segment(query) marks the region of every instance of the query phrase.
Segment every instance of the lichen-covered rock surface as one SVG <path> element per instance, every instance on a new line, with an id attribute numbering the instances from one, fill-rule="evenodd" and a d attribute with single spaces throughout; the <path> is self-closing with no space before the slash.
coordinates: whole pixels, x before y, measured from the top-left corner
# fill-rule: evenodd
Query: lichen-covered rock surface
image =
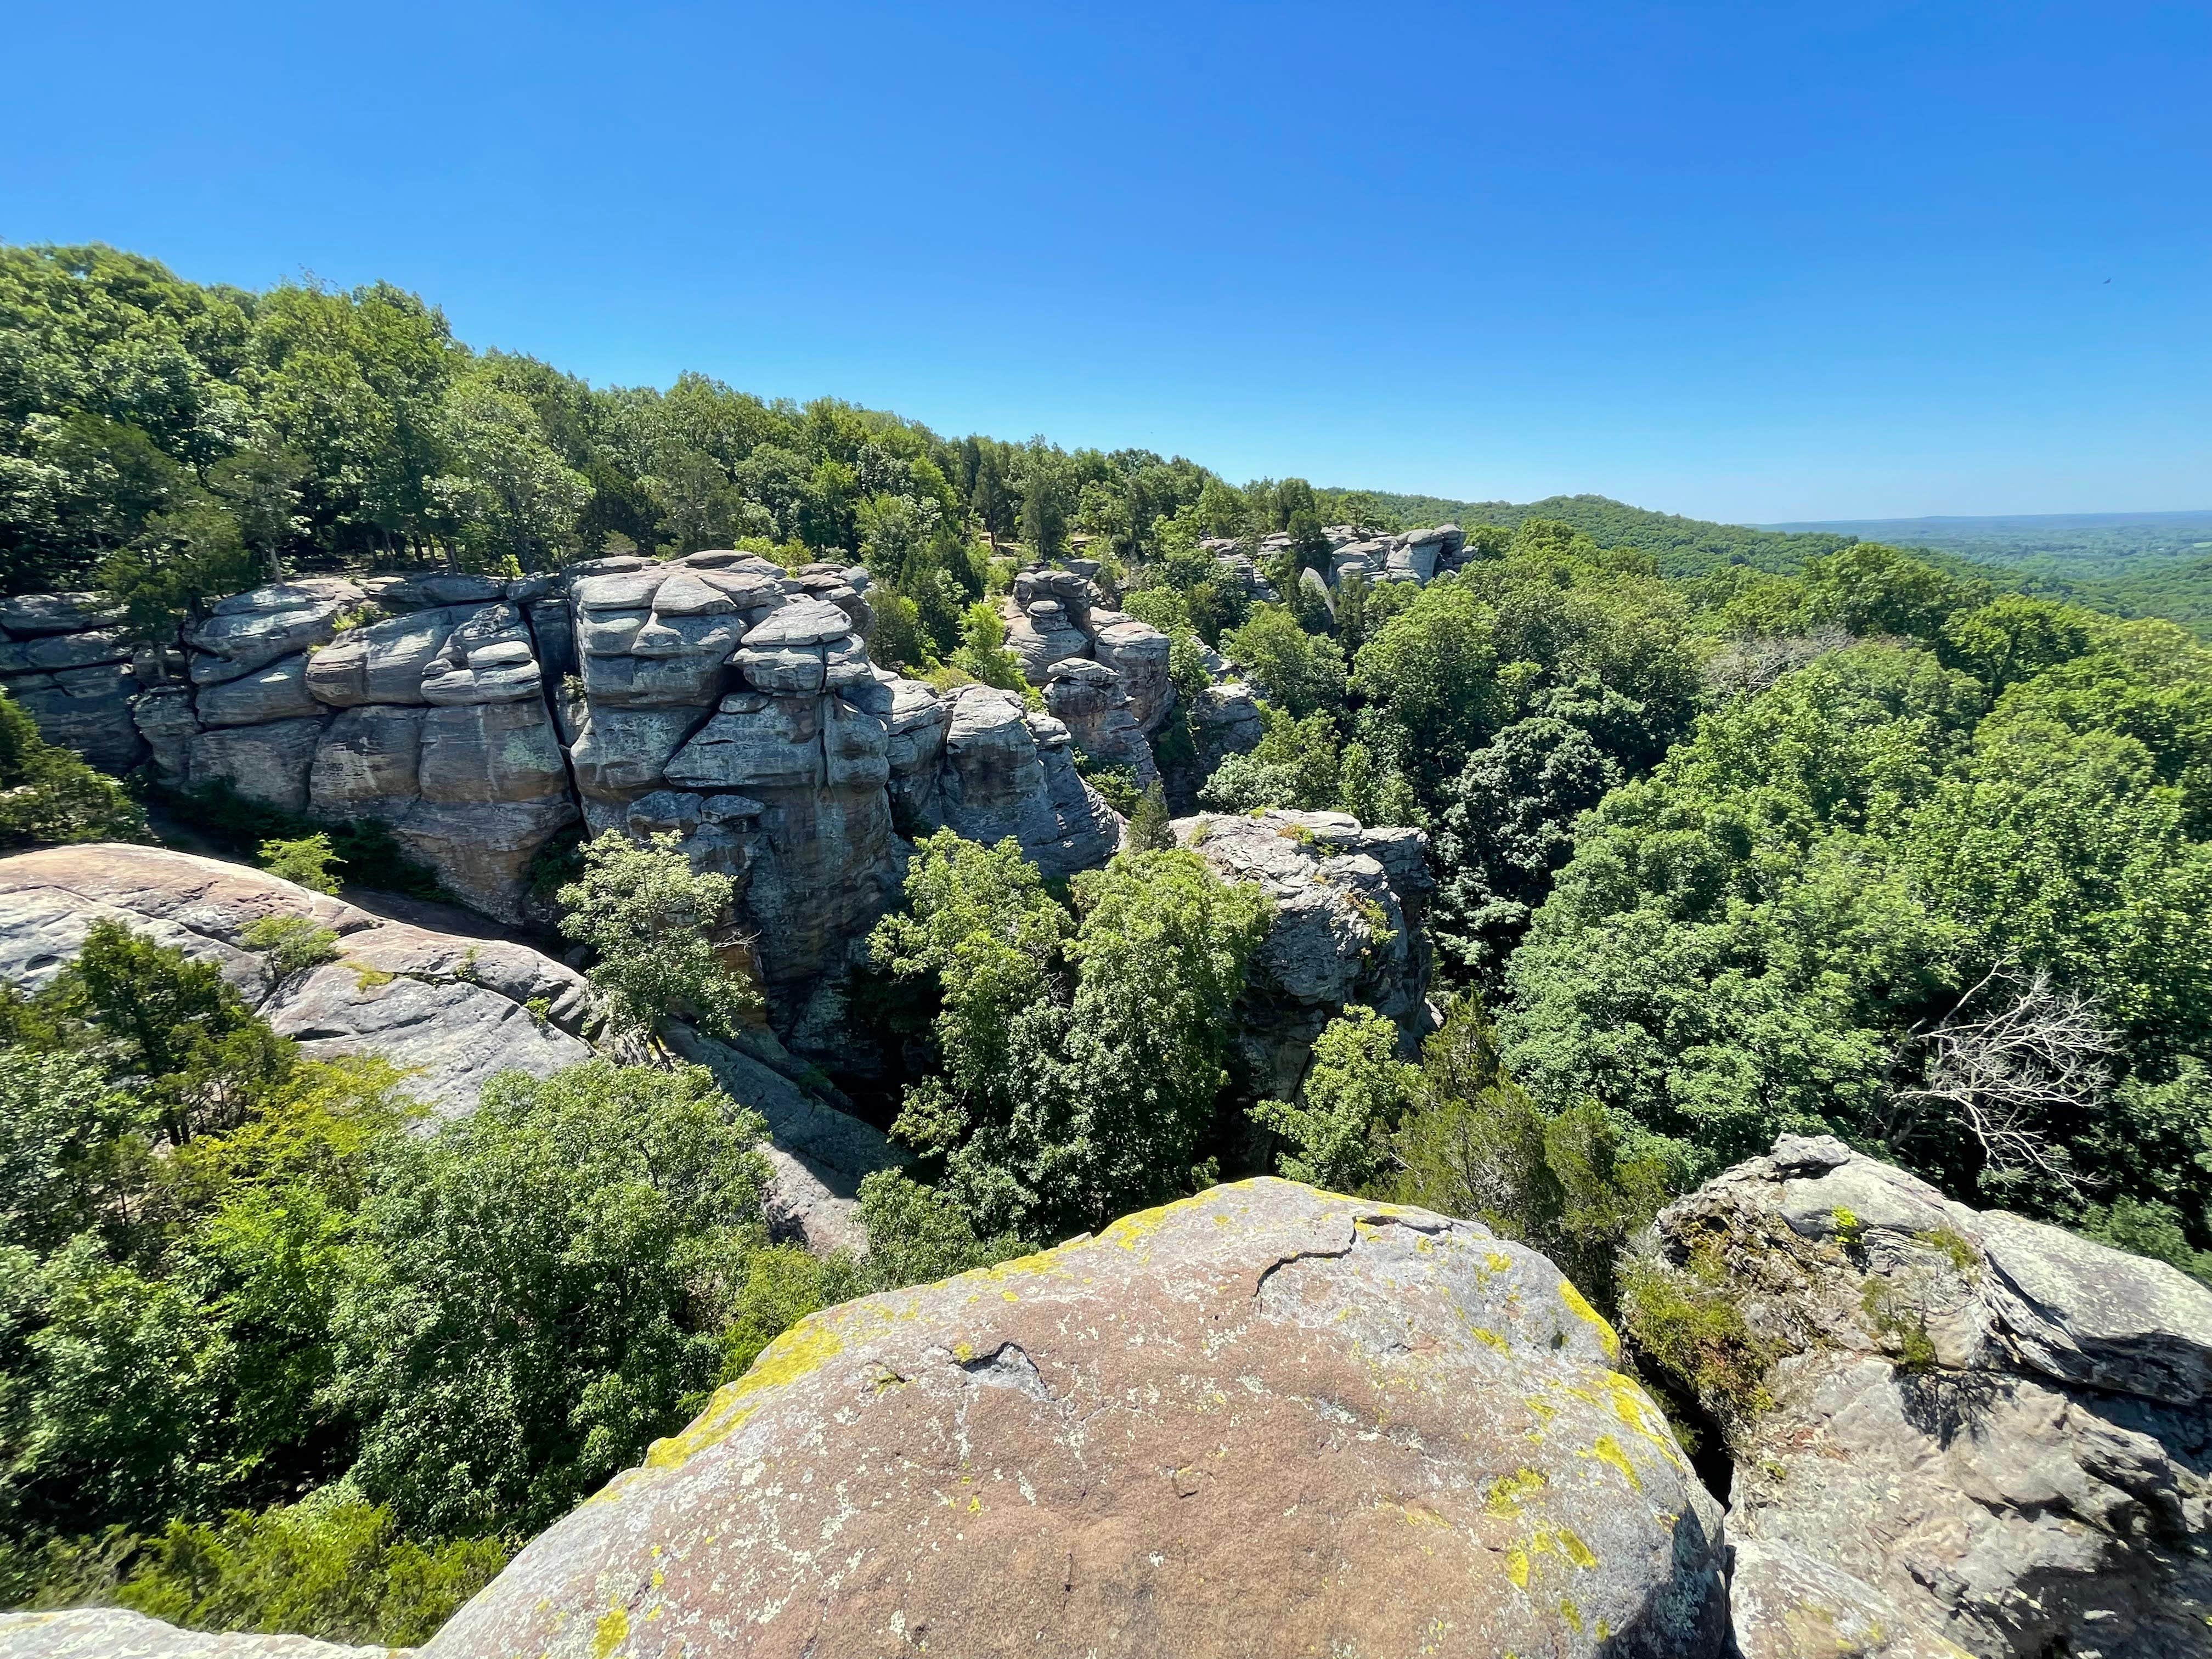
<path id="1" fill-rule="evenodd" d="M 721 1659 L 721 1656 L 994 1655 L 1563 1655 L 1718 1656 L 1726 1638 L 1719 1520 L 1650 1399 L 1617 1370 L 1613 1335 L 1543 1258 L 1467 1223 L 1265 1179 L 1217 1188 L 1037 1256 L 813 1315 L 772 1346 L 700 1419 L 532 1544 L 423 1650 L 428 1659 Z"/>
<path id="2" fill-rule="evenodd" d="M 471 1109 L 485 1080 L 513 1068 L 541 1077 L 592 1055 L 581 1030 L 589 1012 L 586 982 L 572 970 L 522 944 L 453 935 L 388 920 L 255 870 L 165 849 L 115 843 L 46 848 L 0 860 L 0 977 L 27 990 L 40 989 L 75 958 L 94 922 L 106 918 L 216 965 L 278 1033 L 296 1038 L 309 1059 L 349 1054 L 380 1055 L 407 1073 L 406 1091 L 441 1115 Z M 253 923 L 277 915 L 302 916 L 337 934 L 337 959 L 271 987 L 261 957 L 243 945 Z"/>
<path id="3" fill-rule="evenodd" d="M 1717 1273 L 1765 1354 L 1765 1401 L 1731 1429 L 1734 1626 L 1743 1659 L 1808 1659 L 1810 1655 L 2039 1659 L 2059 1655 L 2146 1659 L 2212 1652 L 2212 1291 L 2175 1269 L 2000 1212 L 1978 1212 L 1832 1138 L 1783 1137 L 1771 1156 L 1741 1164 L 1662 1213 L 1654 1245 L 1657 1263 Z"/>
<path id="4" fill-rule="evenodd" d="M 295 1635 L 244 1632 L 210 1633 L 184 1629 L 127 1609 L 114 1607 L 84 1607 L 63 1611 L 0 1613 L 0 1652 L 11 1659 L 404 1659 L 412 1649 L 352 1646 Z"/>

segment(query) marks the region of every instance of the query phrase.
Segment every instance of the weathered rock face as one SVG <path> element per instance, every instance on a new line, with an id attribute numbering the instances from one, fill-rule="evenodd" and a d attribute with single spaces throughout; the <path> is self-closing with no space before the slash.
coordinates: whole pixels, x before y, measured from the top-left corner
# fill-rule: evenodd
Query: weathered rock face
<path id="1" fill-rule="evenodd" d="M 2170 1267 L 1998 1212 L 1978 1212 L 1831 1138 L 1783 1137 L 1771 1156 L 1740 1165 L 1662 1213 L 1653 1247 L 1658 1261 L 1680 1263 L 1697 1252 L 1723 1272 L 1752 1332 L 1777 1356 L 1763 1381 L 1773 1401 L 1733 1435 L 1734 1620 L 1744 1659 L 1794 1659 L 1814 1653 L 2028 1659 L 2063 1653 L 2140 1659 L 2212 1651 L 2212 1291 Z"/>
<path id="2" fill-rule="evenodd" d="M 591 1056 L 581 1030 L 589 1015 L 586 984 L 574 972 L 520 944 L 460 938 L 386 920 L 256 871 L 161 848 L 103 844 L 45 849 L 0 860 L 0 977 L 29 991 L 42 988 L 76 956 L 94 921 L 109 919 L 216 966 L 280 1034 L 295 1037 L 310 1059 L 355 1054 L 380 1055 L 409 1073 L 407 1091 L 441 1115 L 471 1109 L 483 1084 L 499 1071 L 516 1068 L 540 1077 Z M 305 916 L 339 934 L 339 958 L 272 988 L 242 935 L 256 921 L 278 914 Z"/>
<path id="3" fill-rule="evenodd" d="M 969 685 L 953 694 L 945 743 L 940 805 L 945 823 L 964 838 L 990 845 L 1012 836 L 1047 876 L 1062 876 L 1104 862 L 1119 846 L 1123 820 L 1084 783 L 1073 767 L 1068 728 L 1053 717 L 1027 713 L 1015 694 Z"/>
<path id="4" fill-rule="evenodd" d="M 693 1425 L 532 1544 L 422 1650 L 428 1659 L 848 1656 L 928 1649 L 967 1656 L 1352 1654 L 1718 1656 L 1726 1638 L 1720 1523 L 1655 1406 L 1615 1367 L 1613 1336 L 1542 1257 L 1467 1223 L 1265 1179 L 1218 1188 L 1034 1258 L 814 1315 L 778 1341 Z"/>
<path id="5" fill-rule="evenodd" d="M 769 1066 L 738 1048 L 678 1027 L 672 1043 L 686 1060 L 707 1066 L 726 1093 L 763 1114 L 771 1139 L 761 1149 L 773 1172 L 767 1199 L 771 1231 L 821 1252 L 842 1249 L 864 1253 L 868 1243 L 857 1203 L 860 1182 L 874 1170 L 899 1167 L 905 1161 L 880 1132 L 857 1117 L 827 1103 Z"/>
<path id="6" fill-rule="evenodd" d="M 1075 743 L 1089 756 L 1129 770 L 1141 788 L 1159 776 L 1157 761 L 1133 708 L 1121 677 L 1099 661 L 1072 658 L 1054 664 L 1049 671 L 1044 701 L 1050 714 L 1067 727 Z"/>
<path id="7" fill-rule="evenodd" d="M 823 975 L 834 975 L 895 892 L 908 855 L 898 838 L 953 823 L 967 833 L 1012 834 L 1057 874 L 1103 861 L 1118 845 L 1119 822 L 1076 774 L 1060 721 L 1013 720 L 995 756 L 970 743 L 956 767 L 945 741 L 953 710 L 927 685 L 875 670 L 861 638 L 871 620 L 865 569 L 821 564 L 788 574 L 757 556 L 721 550 L 659 564 L 622 556 L 520 581 L 442 574 L 296 580 L 228 599 L 184 635 L 181 680 L 145 688 L 96 595 L 34 595 L 0 604 L 0 675 L 48 735 L 119 771 L 146 760 L 174 788 L 223 783 L 252 801 L 318 819 L 378 818 L 459 898 L 501 921 L 525 921 L 531 860 L 580 811 L 592 831 L 678 832 L 696 860 L 736 878 L 757 963 L 779 1016 L 792 1017 Z M 1081 659 L 1107 683 L 1091 732 L 1138 766 L 1150 753 L 1130 721 L 1146 709 L 1151 647 L 1131 631 L 1126 673 Z M 1051 572 L 1029 583 L 1034 602 L 1087 623 L 1096 591 L 1073 572 Z"/>
<path id="8" fill-rule="evenodd" d="M 1407 1055 L 1428 1030 L 1426 945 L 1419 927 L 1431 882 L 1425 864 L 1425 835 L 1416 829 L 1364 829 L 1348 814 L 1270 810 L 1255 815 L 1205 814 L 1174 822 L 1177 843 L 1197 852 L 1224 878 L 1261 887 L 1275 911 L 1271 930 L 1250 963 L 1246 989 L 1237 1006 L 1236 1047 L 1257 1092 L 1289 1099 L 1304 1073 L 1315 1037 L 1349 1003 L 1366 1004 L 1398 1024 Z"/>
<path id="9" fill-rule="evenodd" d="M 183 1629 L 120 1607 L 84 1607 L 57 1612 L 0 1613 L 0 1650 L 14 1659 L 402 1659 L 412 1650 L 345 1645 L 295 1635 L 237 1632 L 214 1634 Z"/>

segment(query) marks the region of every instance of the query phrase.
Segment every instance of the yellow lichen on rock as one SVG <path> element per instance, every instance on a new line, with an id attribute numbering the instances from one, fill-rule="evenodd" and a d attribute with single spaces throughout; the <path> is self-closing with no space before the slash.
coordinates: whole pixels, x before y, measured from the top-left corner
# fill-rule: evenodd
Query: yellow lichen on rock
<path id="1" fill-rule="evenodd" d="M 1617 1334 L 1610 1325 L 1570 1281 L 1562 1277 L 1559 1282 L 1559 1296 L 1570 1311 L 1592 1326 L 1598 1334 L 1607 1358 L 1617 1361 L 1620 1354 L 1620 1341 Z"/>

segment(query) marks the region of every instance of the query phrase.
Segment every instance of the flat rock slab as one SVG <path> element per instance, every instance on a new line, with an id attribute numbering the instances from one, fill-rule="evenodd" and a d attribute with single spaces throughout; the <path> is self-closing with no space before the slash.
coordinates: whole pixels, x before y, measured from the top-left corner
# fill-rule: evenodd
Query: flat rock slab
<path id="1" fill-rule="evenodd" d="M 88 1607 L 49 1612 L 0 1613 L 0 1652 L 11 1659 L 403 1659 L 412 1649 L 341 1645 L 295 1635 L 238 1632 L 210 1633 L 184 1629 L 139 1613 L 118 1607 Z"/>
<path id="2" fill-rule="evenodd" d="M 46 849 L 0 860 L 0 976 L 30 991 L 43 988 L 74 958 L 94 922 L 106 918 L 217 966 L 280 1034 L 295 1037 L 311 1059 L 356 1054 L 381 1056 L 407 1073 L 406 1091 L 441 1115 L 472 1109 L 483 1085 L 500 1071 L 516 1068 L 540 1077 L 591 1057 L 591 1046 L 573 1030 L 588 1010 L 586 985 L 574 971 L 522 944 L 459 937 L 392 921 L 249 868 L 152 847 L 97 844 Z M 242 935 L 256 921 L 276 915 L 301 915 L 338 934 L 340 957 L 270 993 L 258 957 L 243 947 Z M 542 1002 L 543 1019 L 525 1005 Z"/>
<path id="3" fill-rule="evenodd" d="M 664 1659 L 777 1655 L 1719 1655 L 1726 1637 L 1718 1511 L 1698 1486 L 1656 1407 L 1616 1366 L 1613 1335 L 1542 1257 L 1468 1223 L 1266 1179 L 1216 1188 L 1037 1256 L 813 1315 L 781 1339 L 696 1421 L 532 1544 L 423 1650 L 427 1659 Z"/>

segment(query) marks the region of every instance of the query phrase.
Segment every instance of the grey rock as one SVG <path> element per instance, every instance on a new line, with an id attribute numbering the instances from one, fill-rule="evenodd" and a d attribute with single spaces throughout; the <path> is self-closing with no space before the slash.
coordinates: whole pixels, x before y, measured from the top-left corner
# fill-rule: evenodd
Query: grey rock
<path id="1" fill-rule="evenodd" d="M 308 806 L 308 778 L 325 724 L 320 717 L 283 720 L 263 725 L 202 730 L 189 741 L 190 783 L 196 788 L 218 782 L 227 783 L 240 798 L 291 813 L 303 813 Z"/>
<path id="2" fill-rule="evenodd" d="M 750 649 L 820 646 L 842 639 L 853 631 L 853 621 L 843 609 L 828 601 L 811 598 L 793 598 L 744 635 L 743 643 Z"/>
<path id="3" fill-rule="evenodd" d="M 197 714 L 201 725 L 210 727 L 244 726 L 319 716 L 324 710 L 309 691 L 307 678 L 307 656 L 301 653 L 235 679 L 204 688 L 197 697 Z"/>
<path id="4" fill-rule="evenodd" d="M 570 581 L 571 600 L 580 612 L 650 609 L 653 596 L 670 573 L 665 567 L 632 564 L 617 572 L 597 574 Z"/>
<path id="5" fill-rule="evenodd" d="M 1235 681 L 1207 688 L 1192 700 L 1190 720 L 1194 739 L 1206 772 L 1210 775 L 1229 755 L 1248 753 L 1257 747 L 1265 734 L 1265 720 L 1256 699 L 1248 685 Z"/>
<path id="6" fill-rule="evenodd" d="M 831 788 L 878 789 L 889 782 L 888 732 L 884 722 L 840 696 L 823 699 L 822 738 L 826 783 Z"/>
<path id="7" fill-rule="evenodd" d="M 2090 1652 L 2117 1659 L 2203 1651 L 2212 1587 L 2212 1291 L 2172 1269 L 2002 1212 L 1979 1212 L 1830 1138 L 1783 1137 L 1770 1157 L 1741 1164 L 1665 1210 L 1640 1251 L 1650 1272 L 1680 1272 L 1701 1242 L 1748 1328 L 1770 1351 L 1765 1410 L 1726 1413 L 1740 1571 L 1734 1622 L 1745 1659 L 1782 1659 L 1808 1651 L 1981 1655 L 2002 1659 Z M 1814 1632 L 1832 1632 L 1828 1649 L 1805 1647 Z"/>
<path id="8" fill-rule="evenodd" d="M 1055 601 L 1037 601 L 1026 610 L 1016 604 L 1004 607 L 1006 627 L 1006 648 L 1014 654 L 1030 684 L 1042 685 L 1052 664 L 1066 659 L 1087 655 L 1091 649 L 1091 637 L 1069 620 L 1064 608 Z"/>
<path id="9" fill-rule="evenodd" d="M 446 708 L 522 702 L 540 703 L 543 685 L 536 662 L 526 659 L 520 664 L 484 667 L 447 667 L 437 660 L 429 665 L 422 681 L 422 701 L 435 707 Z"/>
<path id="10" fill-rule="evenodd" d="M 811 696 L 821 693 L 827 684 L 824 652 L 820 646 L 779 647 L 746 647 L 736 653 L 732 661 L 747 684 L 757 691 L 790 696 Z"/>
<path id="11" fill-rule="evenodd" d="M 1085 634 L 1091 632 L 1091 613 L 1103 602 L 1097 586 L 1076 570 L 1032 567 L 1016 573 L 1011 591 L 1016 606 L 1026 611 L 1037 602 L 1054 604 L 1068 625 Z"/>
<path id="12" fill-rule="evenodd" d="M 402 1659 L 414 1650 L 341 1644 L 295 1635 L 233 1632 L 216 1634 L 185 1629 L 121 1607 L 99 1607 L 55 1611 L 0 1613 L 0 1650 L 14 1659 Z"/>
<path id="13" fill-rule="evenodd" d="M 218 966 L 281 1034 L 295 1037 L 310 1057 L 364 1054 L 386 1058 L 408 1073 L 406 1091 L 444 1115 L 471 1109 L 483 1084 L 502 1069 L 520 1069 L 539 1077 L 590 1056 L 589 1046 L 572 1032 L 589 1015 L 589 990 L 580 975 L 522 945 L 456 937 L 386 920 L 252 869 L 159 848 L 101 844 L 46 849 L 0 860 L 0 975 L 27 990 L 43 988 L 75 955 L 94 921 L 107 918 Z M 241 943 L 253 922 L 275 915 L 301 915 L 339 934 L 340 958 L 271 990 L 259 959 Z M 523 1006 L 534 999 L 546 1003 L 550 1018 L 540 1022 Z"/>
<path id="14" fill-rule="evenodd" d="M 422 702 L 422 681 L 424 670 L 444 653 L 455 628 L 476 613 L 473 609 L 456 606 L 420 611 L 343 632 L 309 656 L 307 674 L 308 690 L 319 702 L 341 708 L 370 703 L 404 704 Z"/>
<path id="15" fill-rule="evenodd" d="M 185 629 L 184 639 L 194 650 L 190 674 L 195 684 L 212 684 L 235 678 L 303 650 L 324 645 L 336 637 L 337 618 L 366 598 L 358 586 L 336 579 L 311 579 L 263 587 L 220 601 L 208 618 Z"/>
<path id="16" fill-rule="evenodd" d="M 431 1641 L 423 1659 L 584 1659 L 617 1628 L 632 1659 L 744 1653 L 888 1654 L 925 1643 L 965 1655 L 1526 1654 L 1715 1659 L 1726 1642 L 1722 1523 L 1652 1401 L 1617 1369 L 1617 1342 L 1546 1260 L 1473 1224 L 1265 1179 L 1215 1188 L 1024 1261 L 811 1315 L 713 1400 L 701 1419 L 533 1541 Z"/>
<path id="17" fill-rule="evenodd" d="M 0 631 L 20 640 L 51 635 L 81 634 L 106 628 L 121 619 L 121 605 L 106 593 L 80 592 L 26 594 L 0 599 Z"/>
<path id="18" fill-rule="evenodd" d="M 723 650 L 690 655 L 646 657 L 595 653 L 587 647 L 580 665 L 585 691 L 594 707 L 708 707 L 719 697 L 727 677 Z"/>
<path id="19" fill-rule="evenodd" d="M 1146 623 L 1127 617 L 1108 621 L 1102 612 L 1094 647 L 1097 660 L 1114 670 L 1122 683 L 1132 719 L 1146 734 L 1157 731 L 1172 707 L 1174 693 L 1169 677 L 1170 641 L 1166 635 Z"/>
<path id="20" fill-rule="evenodd" d="M 534 800 L 566 793 L 568 770 L 550 716 L 541 702 L 530 702 L 434 708 L 422 714 L 419 789 L 424 799 L 459 805 Z"/>
<path id="21" fill-rule="evenodd" d="M 736 611 L 757 621 L 765 620 L 765 614 L 781 605 L 786 597 L 781 580 L 774 571 L 744 565 L 726 568 L 702 569 L 694 573 L 699 581 L 727 597 Z"/>
<path id="22" fill-rule="evenodd" d="M 475 607 L 505 599 L 509 584 L 502 579 L 480 574 L 430 572 L 371 576 L 362 585 L 371 599 L 389 610 L 416 610 L 462 605 Z"/>
<path id="23" fill-rule="evenodd" d="M 817 1098 L 770 1067 L 738 1049 L 679 1025 L 672 1029 L 671 1043 L 684 1059 L 707 1066 L 731 1098 L 761 1113 L 768 1124 L 771 1144 L 763 1148 L 773 1171 L 768 1200 L 772 1227 L 779 1235 L 795 1237 L 817 1252 L 843 1249 L 864 1255 L 868 1244 L 857 1200 L 860 1180 L 877 1170 L 898 1168 L 902 1160 L 884 1135 L 872 1127 Z"/>
<path id="24" fill-rule="evenodd" d="M 945 741 L 940 800 L 945 823 L 965 838 L 992 845 L 1010 836 L 1019 842 L 1025 854 L 1048 876 L 1066 875 L 1103 863 L 1119 847 L 1122 824 L 1120 817 L 1083 781 L 1067 751 L 1066 728 L 1056 721 L 1030 720 L 1018 696 L 989 688 L 967 685 L 954 694 Z"/>
<path id="25" fill-rule="evenodd" d="M 571 747 L 570 757 L 580 788 L 587 799 L 614 802 L 661 784 L 668 759 L 707 719 L 706 710 L 693 707 L 640 708 L 592 706 Z"/>
<path id="26" fill-rule="evenodd" d="M 373 704 L 341 709 L 322 733 L 311 765 L 308 783 L 309 808 L 314 813 L 338 819 L 361 816 L 389 817 L 402 811 L 420 795 L 418 777 L 424 709 L 403 706 Z"/>
<path id="27" fill-rule="evenodd" d="M 1102 663 L 1075 658 L 1052 665 L 1045 690 L 1046 706 L 1054 717 L 1064 723 L 1084 753 L 1108 765 L 1127 769 L 1141 789 L 1159 777 L 1153 753 L 1133 715 L 1120 676 Z"/>
<path id="28" fill-rule="evenodd" d="M 140 684 L 129 665 L 111 664 L 12 678 L 5 688 L 51 744 L 74 750 L 98 769 L 116 773 L 128 772 L 146 753 L 131 710 Z"/>
<path id="29" fill-rule="evenodd" d="M 145 744 L 157 780 L 167 787 L 182 789 L 189 781 L 191 738 L 199 728 L 190 690 L 182 684 L 169 684 L 148 687 L 131 706 L 131 716 Z"/>
<path id="30" fill-rule="evenodd" d="M 1268 933 L 1252 959 L 1245 995 L 1238 1006 L 1234 1044 L 1260 1091 L 1289 1100 L 1305 1073 L 1315 1039 L 1346 1004 L 1364 1004 L 1399 1025 L 1401 1051 L 1409 1058 L 1429 1028 L 1427 961 L 1417 932 L 1427 872 L 1407 870 L 1399 848 L 1409 835 L 1417 854 L 1425 840 L 1420 831 L 1367 831 L 1347 814 L 1273 810 L 1253 815 L 1208 814 L 1175 821 L 1177 844 L 1197 851 L 1224 878 L 1259 887 L 1274 910 Z M 1393 886 L 1391 866 L 1397 866 L 1407 887 Z"/>
<path id="31" fill-rule="evenodd" d="M 526 887 L 533 859 L 547 841 L 579 817 L 574 800 L 563 793 L 518 801 L 445 803 L 425 799 L 391 822 L 393 836 L 409 855 L 434 871 L 441 884 L 462 902 L 498 920 L 520 926 L 532 921 Z"/>
<path id="32" fill-rule="evenodd" d="M 750 791 L 816 787 L 827 781 L 823 744 L 824 699 L 818 697 L 772 697 L 759 694 L 735 694 L 724 698 L 717 712 L 666 763 L 663 772 L 670 782 L 689 789 Z"/>
<path id="33" fill-rule="evenodd" d="M 0 675 L 67 670 L 131 660 L 137 647 L 118 629 L 101 629 L 82 633 L 50 635 L 0 645 Z"/>

